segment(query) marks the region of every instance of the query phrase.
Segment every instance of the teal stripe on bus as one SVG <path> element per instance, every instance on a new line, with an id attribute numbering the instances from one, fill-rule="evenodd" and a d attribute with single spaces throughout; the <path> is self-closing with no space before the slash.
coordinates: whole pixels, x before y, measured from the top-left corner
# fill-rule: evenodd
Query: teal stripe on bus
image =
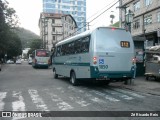
<path id="1" fill-rule="evenodd" d="M 58 62 L 55 63 L 54 61 L 53 65 L 62 65 L 75 66 L 90 66 L 90 63 L 64 63 L 66 64 L 62 63 L 56 63 Z"/>

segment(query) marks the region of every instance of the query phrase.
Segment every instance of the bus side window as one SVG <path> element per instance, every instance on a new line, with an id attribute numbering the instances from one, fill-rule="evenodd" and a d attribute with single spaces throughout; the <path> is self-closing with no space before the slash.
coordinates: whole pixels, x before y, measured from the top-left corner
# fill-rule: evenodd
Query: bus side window
<path id="1" fill-rule="evenodd" d="M 83 38 L 82 42 L 82 46 L 81 51 L 84 52 L 89 52 L 89 40 L 90 42 L 89 37 L 84 37 L 86 38 Z"/>
<path id="2" fill-rule="evenodd" d="M 68 54 L 74 54 L 74 42 L 72 42 L 68 44 Z"/>
<path id="3" fill-rule="evenodd" d="M 61 48 L 60 47 L 62 46 L 58 46 L 56 51 L 56 55 L 57 57 L 61 55 Z"/>
<path id="4" fill-rule="evenodd" d="M 76 40 L 75 43 L 74 47 L 75 53 L 76 54 L 80 53 L 80 48 L 81 50 L 80 44 L 81 46 L 81 41 L 80 40 Z"/>

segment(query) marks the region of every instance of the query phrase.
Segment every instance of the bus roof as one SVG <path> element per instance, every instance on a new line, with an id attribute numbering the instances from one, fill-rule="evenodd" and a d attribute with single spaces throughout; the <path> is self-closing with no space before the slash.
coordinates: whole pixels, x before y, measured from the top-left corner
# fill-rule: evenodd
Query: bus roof
<path id="1" fill-rule="evenodd" d="M 60 45 L 64 43 L 66 43 L 75 39 L 80 39 L 78 38 L 84 37 L 91 34 L 92 32 L 96 30 L 101 28 L 112 29 L 124 30 L 126 29 L 114 27 L 98 27 L 90 30 L 88 30 L 86 31 L 77 35 L 71 37 L 58 42 L 56 45 L 56 46 Z"/>

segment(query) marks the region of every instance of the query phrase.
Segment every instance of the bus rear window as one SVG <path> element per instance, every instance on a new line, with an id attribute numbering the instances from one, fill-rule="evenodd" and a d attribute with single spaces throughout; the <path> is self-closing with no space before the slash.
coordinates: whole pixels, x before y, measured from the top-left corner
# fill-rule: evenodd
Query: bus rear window
<path id="1" fill-rule="evenodd" d="M 130 42 L 126 41 L 121 41 L 120 43 L 121 47 L 128 48 L 130 48 Z"/>
<path id="2" fill-rule="evenodd" d="M 41 57 L 48 57 L 49 56 L 49 52 L 45 51 L 37 51 L 36 54 L 36 56 Z"/>

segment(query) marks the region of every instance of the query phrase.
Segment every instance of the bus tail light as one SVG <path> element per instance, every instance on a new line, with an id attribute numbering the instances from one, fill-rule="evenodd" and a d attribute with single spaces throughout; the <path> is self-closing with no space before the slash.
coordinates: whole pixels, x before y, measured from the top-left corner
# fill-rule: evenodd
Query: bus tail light
<path id="1" fill-rule="evenodd" d="M 132 60 L 132 64 L 135 65 L 136 63 L 136 58 L 133 58 Z"/>
<path id="2" fill-rule="evenodd" d="M 37 59 L 34 59 L 34 62 L 37 63 Z"/>
<path id="3" fill-rule="evenodd" d="M 93 57 L 93 64 L 97 64 L 97 57 Z"/>
<path id="4" fill-rule="evenodd" d="M 49 66 L 51 64 L 51 60 L 49 58 L 48 62 Z"/>

